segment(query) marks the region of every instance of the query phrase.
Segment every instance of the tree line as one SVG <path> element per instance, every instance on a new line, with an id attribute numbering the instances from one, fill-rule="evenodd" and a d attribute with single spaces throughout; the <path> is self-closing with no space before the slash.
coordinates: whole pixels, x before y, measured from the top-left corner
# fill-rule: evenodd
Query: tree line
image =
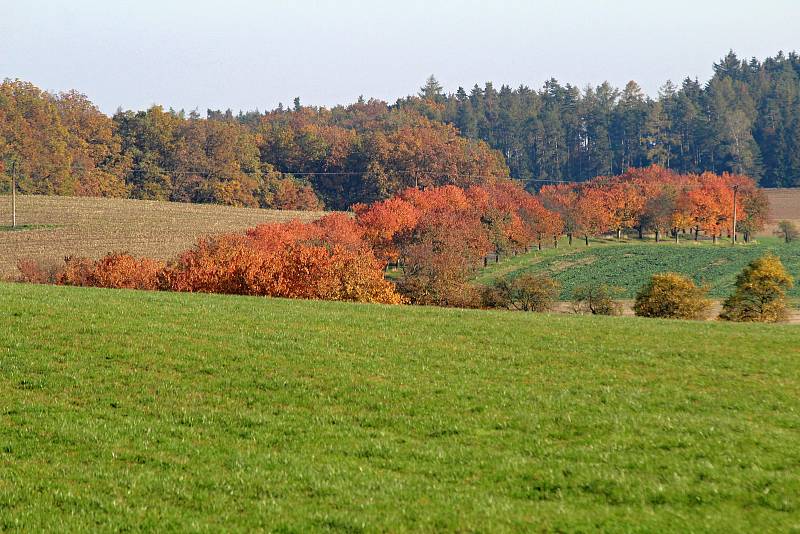
<path id="1" fill-rule="evenodd" d="M 27 82 L 6 80 L 0 86 L 0 173 L 17 175 L 21 193 L 108 196 L 286 209 L 348 209 L 351 205 L 386 198 L 410 186 L 426 187 L 450 184 L 466 187 L 509 175 L 503 156 L 482 141 L 461 137 L 454 126 L 432 120 L 411 109 L 392 108 L 374 99 L 332 109 L 305 107 L 296 102 L 295 108 L 237 114 L 210 110 L 203 119 L 198 113 L 168 110 L 156 105 L 144 111 L 118 111 L 112 118 L 103 114 L 84 96 L 74 91 L 52 95 Z"/>
<path id="2" fill-rule="evenodd" d="M 642 167 L 657 164 L 680 173 L 727 172 L 752 176 L 764 187 L 800 187 L 800 55 L 779 53 L 764 60 L 742 60 L 731 52 L 713 66 L 714 76 L 705 84 L 687 77 L 678 85 L 667 80 L 655 98 L 647 97 L 637 82 L 631 81 L 622 90 L 605 83 L 595 87 L 580 88 L 551 79 L 538 91 L 523 85 L 515 89 L 505 85 L 498 89 L 490 82 L 467 91 L 461 87 L 453 94 L 444 94 L 439 83 L 432 76 L 417 95 L 398 101 L 399 106 L 417 109 L 428 117 L 455 125 L 467 138 L 483 140 L 503 153 L 513 177 L 524 180 L 584 180 L 600 175 L 620 174 L 630 167 Z"/>
<path id="3" fill-rule="evenodd" d="M 354 204 L 383 200 L 405 189 L 454 185 L 464 188 L 511 176 L 526 184 L 531 191 L 550 181 L 582 181 L 655 164 L 680 174 L 727 173 L 751 176 L 763 187 L 800 185 L 800 59 L 793 53 L 763 60 L 742 61 L 732 52 L 715 65 L 713 78 L 706 84 L 686 78 L 679 87 L 667 82 L 656 99 L 647 97 L 633 81 L 620 91 L 606 83 L 583 89 L 549 80 L 542 89 L 483 86 L 446 95 L 432 76 L 418 94 L 390 104 L 374 99 L 328 108 L 304 106 L 296 98 L 293 105 L 264 112 L 207 111 L 204 116 L 155 106 L 143 111 L 119 111 L 108 118 L 87 97 L 75 91 L 52 94 L 20 80 L 5 80 L 0 86 L 0 159 L 1 187 L 7 189 L 11 172 L 16 174 L 21 192 L 38 194 L 97 195 L 287 209 L 347 209 Z"/>
<path id="4" fill-rule="evenodd" d="M 656 241 L 669 234 L 677 241 L 688 231 L 694 240 L 699 240 L 701 232 L 715 242 L 721 236 L 742 233 L 746 242 L 753 233 L 763 229 L 768 216 L 768 200 L 754 180 L 746 176 L 727 173 L 680 174 L 656 165 L 646 168 L 630 168 L 623 174 L 611 177 L 600 176 L 582 183 L 549 185 L 542 188 L 538 196 L 547 208 L 560 215 L 563 226 L 561 230 L 571 241 L 574 234 L 583 236 L 588 246 L 590 237 L 614 231 L 619 238 L 625 232 L 635 230 L 641 238 L 645 232 L 654 234 Z"/>

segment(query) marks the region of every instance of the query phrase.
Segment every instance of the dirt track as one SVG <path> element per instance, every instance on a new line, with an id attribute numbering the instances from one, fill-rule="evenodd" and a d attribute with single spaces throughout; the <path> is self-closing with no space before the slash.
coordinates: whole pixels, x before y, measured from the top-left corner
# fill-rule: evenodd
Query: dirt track
<path id="1" fill-rule="evenodd" d="M 553 312 L 569 314 L 574 313 L 573 306 L 571 302 L 560 301 L 553 307 Z M 790 314 L 788 324 L 800 324 L 800 309 L 798 309 L 798 303 L 790 303 Z M 722 301 L 713 299 L 711 311 L 709 315 L 709 320 L 713 320 L 717 318 L 722 309 Z M 622 315 L 627 316 L 634 316 L 632 300 L 624 300 L 619 302 L 623 305 Z"/>

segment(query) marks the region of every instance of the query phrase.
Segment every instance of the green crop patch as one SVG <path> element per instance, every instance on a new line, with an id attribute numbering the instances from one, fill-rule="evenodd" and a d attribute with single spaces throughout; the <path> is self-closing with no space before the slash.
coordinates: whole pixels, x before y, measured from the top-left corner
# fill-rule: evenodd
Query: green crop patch
<path id="1" fill-rule="evenodd" d="M 562 244 L 560 248 L 537 251 L 511 258 L 496 265 L 491 265 L 479 273 L 478 283 L 488 283 L 500 276 L 514 277 L 526 272 L 547 272 L 562 284 L 561 299 L 569 300 L 575 288 L 589 284 L 607 284 L 623 288 L 622 298 L 632 298 L 654 273 L 671 271 L 690 276 L 699 284 L 707 284 L 710 288 L 710 295 L 717 298 L 727 296 L 732 290 L 737 274 L 751 261 L 769 252 L 778 255 L 788 270 L 796 279 L 800 278 L 800 242 L 785 244 L 775 239 L 766 238 L 762 243 L 732 246 L 728 243 L 713 245 L 709 243 L 696 243 L 689 240 L 677 244 L 671 243 L 634 242 L 593 244 L 590 248 L 577 243 L 572 247 L 567 247 Z M 800 297 L 800 283 L 789 292 L 790 297 Z"/>

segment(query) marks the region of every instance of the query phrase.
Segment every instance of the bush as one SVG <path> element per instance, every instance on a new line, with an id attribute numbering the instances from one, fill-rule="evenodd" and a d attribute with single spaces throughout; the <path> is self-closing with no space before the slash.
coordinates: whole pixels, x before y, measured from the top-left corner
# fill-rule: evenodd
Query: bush
<path id="1" fill-rule="evenodd" d="M 787 220 L 779 221 L 777 228 L 774 233 L 784 239 L 786 243 L 792 242 L 800 237 L 800 231 L 797 227 L 793 222 Z"/>
<path id="2" fill-rule="evenodd" d="M 604 315 L 617 316 L 622 314 L 622 305 L 614 299 L 623 291 L 622 288 L 611 286 L 604 284 L 592 284 L 583 286 L 576 287 L 573 293 L 573 308 L 576 313 L 590 313 L 594 315 Z"/>
<path id="3" fill-rule="evenodd" d="M 481 303 L 483 308 L 495 308 L 506 309 L 511 306 L 510 297 L 511 292 L 510 283 L 505 279 L 498 279 L 491 285 L 483 287 L 481 294 Z"/>
<path id="4" fill-rule="evenodd" d="M 543 312 L 551 309 L 560 292 L 560 283 L 545 274 L 524 274 L 512 280 L 511 287 L 511 303 L 513 307 L 523 311 L 530 311 Z"/>
<path id="5" fill-rule="evenodd" d="M 677 273 L 660 273 L 653 275 L 650 281 L 637 293 L 634 307 L 634 311 L 637 316 L 663 318 L 686 319 L 705 319 L 709 313 L 710 302 L 706 297 L 708 291 L 707 287 L 698 287 L 692 280 Z"/>
<path id="6" fill-rule="evenodd" d="M 723 311 L 720 315 L 721 319 L 725 320 L 745 322 L 776 322 L 786 320 L 788 313 L 786 298 L 786 291 L 793 286 L 793 279 L 786 271 L 779 258 L 770 254 L 753 261 L 737 276 L 735 293 L 723 302 Z"/>
<path id="7" fill-rule="evenodd" d="M 21 282 L 40 284 L 55 284 L 58 275 L 62 267 L 56 263 L 46 263 L 31 259 L 18 260 L 17 266 L 19 273 L 17 280 Z"/>
<path id="8" fill-rule="evenodd" d="M 254 295 L 293 298 L 371 302 L 398 304 L 404 301 L 396 291 L 392 283 L 384 279 L 381 267 L 371 253 L 349 251 L 339 246 L 327 247 L 300 243 L 284 244 L 279 248 L 266 250 L 260 246 L 255 238 L 236 235 L 225 235 L 201 240 L 195 248 L 184 253 L 178 262 L 163 270 L 160 279 L 162 288 L 177 291 Z"/>
<path id="9" fill-rule="evenodd" d="M 405 274 L 398 282 L 397 287 L 410 303 L 421 305 L 431 305 L 462 308 L 479 308 L 481 303 L 481 295 L 478 289 L 470 283 L 466 275 L 456 270 L 449 271 L 445 269 L 429 269 L 416 264 L 411 266 L 404 266 Z"/>
<path id="10" fill-rule="evenodd" d="M 159 288 L 159 274 L 164 267 L 164 263 L 157 260 L 146 258 L 137 259 L 126 253 L 113 253 L 107 255 L 99 260 L 69 257 L 65 259 L 65 266 L 56 277 L 56 283 L 60 285 L 88 286 L 92 287 L 155 290 Z"/>
<path id="11" fill-rule="evenodd" d="M 484 306 L 489 307 L 507 308 L 512 307 L 518 310 L 541 312 L 550 310 L 560 291 L 560 284 L 546 274 L 523 274 L 511 280 L 499 279 L 491 286 L 484 289 L 482 296 Z"/>

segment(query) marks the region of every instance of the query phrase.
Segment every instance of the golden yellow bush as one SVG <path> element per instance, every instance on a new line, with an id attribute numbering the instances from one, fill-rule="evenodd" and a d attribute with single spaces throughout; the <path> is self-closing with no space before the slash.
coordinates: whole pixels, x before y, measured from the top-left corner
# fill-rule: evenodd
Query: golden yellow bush
<path id="1" fill-rule="evenodd" d="M 637 316 L 682 319 L 705 319 L 709 313 L 710 302 L 706 297 L 708 291 L 707 287 L 698 287 L 691 279 L 676 273 L 669 272 L 654 274 L 649 282 L 637 294 L 634 306 L 634 311 Z"/>

